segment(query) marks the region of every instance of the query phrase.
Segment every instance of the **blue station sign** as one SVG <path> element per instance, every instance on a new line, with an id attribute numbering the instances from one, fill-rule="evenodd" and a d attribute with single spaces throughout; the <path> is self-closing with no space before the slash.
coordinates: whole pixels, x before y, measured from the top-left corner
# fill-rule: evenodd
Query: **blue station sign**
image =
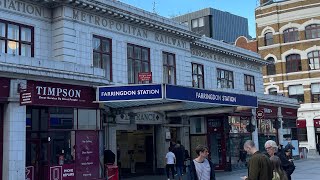
<path id="1" fill-rule="evenodd" d="M 178 86 L 174 85 L 152 84 L 148 84 L 144 85 L 140 85 L 118 86 L 108 86 L 98 87 L 97 92 L 97 102 L 107 102 L 128 101 L 151 100 L 162 99 L 184 101 L 202 103 L 217 104 L 233 106 L 240 106 L 257 107 L 258 102 L 256 96 L 252 96 L 240 94 L 231 93 L 200 89 L 189 87 Z"/>
<path id="2" fill-rule="evenodd" d="M 258 104 L 256 96 L 253 96 L 238 94 L 223 92 L 208 90 L 193 88 L 180 86 L 170 85 L 166 85 L 166 99 L 178 100 L 196 102 L 204 103 L 217 104 L 225 105 L 238 106 L 242 106 L 257 107 Z"/>
<path id="3" fill-rule="evenodd" d="M 102 102 L 122 101 L 139 100 L 149 100 L 162 99 L 163 97 L 162 85 L 160 84 L 145 84 L 147 85 L 117 86 L 108 86 L 98 87 L 97 92 L 97 101 Z"/>

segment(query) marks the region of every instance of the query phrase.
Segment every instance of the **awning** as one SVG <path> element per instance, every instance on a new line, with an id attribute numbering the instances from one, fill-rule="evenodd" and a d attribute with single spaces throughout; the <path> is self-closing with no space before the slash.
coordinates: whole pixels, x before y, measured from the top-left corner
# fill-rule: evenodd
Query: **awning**
<path id="1" fill-rule="evenodd" d="M 314 119 L 314 127 L 318 127 L 316 128 L 320 127 L 320 119 Z"/>
<path id="2" fill-rule="evenodd" d="M 171 111 L 184 110 L 228 107 L 250 107 L 257 108 L 257 97 L 254 96 L 216 91 L 187 87 L 173 85 L 161 84 L 141 84 L 139 85 L 115 86 L 102 86 L 97 88 L 96 98 L 98 103 L 105 103 L 106 106 L 113 108 L 131 108 L 143 106 L 145 107 L 152 108 L 162 105 L 162 108 L 168 106 L 167 111 Z"/>
<path id="3" fill-rule="evenodd" d="M 299 128 L 306 128 L 306 120 L 304 119 L 300 120 L 297 120 L 296 123 L 296 127 Z"/>

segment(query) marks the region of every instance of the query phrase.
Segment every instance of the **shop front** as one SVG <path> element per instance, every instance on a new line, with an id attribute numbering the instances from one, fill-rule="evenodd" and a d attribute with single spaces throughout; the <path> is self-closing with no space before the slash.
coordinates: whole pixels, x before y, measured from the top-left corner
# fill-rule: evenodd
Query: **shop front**
<path id="1" fill-rule="evenodd" d="M 252 96 L 207 90 L 171 85 L 154 84 L 150 85 L 123 86 L 107 87 L 100 87 L 97 89 L 98 99 L 99 102 L 107 102 L 106 105 L 114 107 L 121 107 L 123 111 L 128 112 L 150 111 L 159 112 L 167 117 L 159 127 L 156 126 L 155 136 L 156 149 L 155 153 L 157 168 L 162 168 L 166 165 L 158 162 L 163 162 L 164 157 L 167 150 L 170 145 L 168 140 L 176 139 L 181 140 L 183 145 L 192 148 L 187 148 L 193 159 L 195 155 L 193 151 L 194 147 L 200 143 L 208 146 L 210 150 L 210 158 L 216 164 L 216 168 L 223 170 L 230 169 L 230 158 L 226 158 L 230 156 L 229 129 L 229 114 L 232 122 L 232 113 L 239 107 L 248 107 L 250 113 L 244 113 L 240 116 L 242 125 L 238 127 L 238 131 L 241 132 L 244 139 L 248 137 L 245 127 L 251 121 L 251 108 L 257 107 L 257 97 Z M 135 130 L 130 130 L 131 137 L 135 137 L 138 132 Z M 139 124 L 133 123 L 132 126 L 139 126 Z M 123 132 L 122 135 L 126 136 L 128 132 Z M 232 130 L 236 131 L 236 127 Z M 161 156 L 158 155 L 162 152 Z"/>
<path id="2" fill-rule="evenodd" d="M 316 144 L 319 144 L 320 142 L 320 117 L 318 118 L 316 118 L 312 121 L 314 121 L 315 132 L 315 136 Z"/>
<path id="3" fill-rule="evenodd" d="M 34 81 L 27 81 L 27 88 L 20 93 L 20 105 L 26 105 L 26 178 L 33 180 L 63 180 L 88 179 L 98 178 L 102 175 L 103 167 L 100 163 L 100 158 L 103 154 L 103 132 L 101 131 L 100 113 L 97 104 L 93 104 L 95 97 L 94 88 L 74 85 Z"/>
<path id="4" fill-rule="evenodd" d="M 279 143 L 278 132 L 279 127 L 280 129 L 280 123 L 278 120 L 278 107 L 272 106 L 263 105 L 259 105 L 257 111 L 256 109 L 257 116 L 256 114 L 257 120 L 258 133 L 259 143 L 259 149 L 262 150 L 265 148 L 264 143 L 269 140 L 273 140 L 278 143 Z"/>
<path id="5" fill-rule="evenodd" d="M 4 103 L 6 103 L 9 96 L 10 90 L 10 79 L 6 78 L 0 77 L 0 177 L 2 177 L 3 157 L 3 134 L 4 116 Z"/>

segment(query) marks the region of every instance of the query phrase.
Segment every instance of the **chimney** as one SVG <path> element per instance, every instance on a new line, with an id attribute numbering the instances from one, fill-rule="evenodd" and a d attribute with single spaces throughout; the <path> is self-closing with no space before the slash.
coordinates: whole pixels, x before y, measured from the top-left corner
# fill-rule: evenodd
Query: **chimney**
<path id="1" fill-rule="evenodd" d="M 272 0 L 260 0 L 260 6 L 261 6 L 270 1 L 274 1 Z"/>

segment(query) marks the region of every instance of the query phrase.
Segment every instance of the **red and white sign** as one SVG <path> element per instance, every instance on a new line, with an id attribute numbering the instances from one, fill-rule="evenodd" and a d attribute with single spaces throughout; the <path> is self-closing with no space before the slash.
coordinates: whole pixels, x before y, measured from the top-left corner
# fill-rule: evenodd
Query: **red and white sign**
<path id="1" fill-rule="evenodd" d="M 138 75 L 138 80 L 141 81 L 152 81 L 152 72 L 139 72 Z"/>
<path id="2" fill-rule="evenodd" d="M 257 113 L 257 118 L 260 119 L 262 119 L 264 116 L 264 111 L 257 111 L 256 115 Z"/>
<path id="3" fill-rule="evenodd" d="M 31 104 L 32 102 L 32 93 L 28 91 L 22 91 L 24 92 L 20 92 L 20 105 L 22 105 Z"/>
<path id="4" fill-rule="evenodd" d="M 314 127 L 319 128 L 320 126 L 320 119 L 314 119 Z"/>
<path id="5" fill-rule="evenodd" d="M 26 180 L 34 180 L 34 167 L 33 166 L 29 166 L 25 168 L 25 174 Z"/>

